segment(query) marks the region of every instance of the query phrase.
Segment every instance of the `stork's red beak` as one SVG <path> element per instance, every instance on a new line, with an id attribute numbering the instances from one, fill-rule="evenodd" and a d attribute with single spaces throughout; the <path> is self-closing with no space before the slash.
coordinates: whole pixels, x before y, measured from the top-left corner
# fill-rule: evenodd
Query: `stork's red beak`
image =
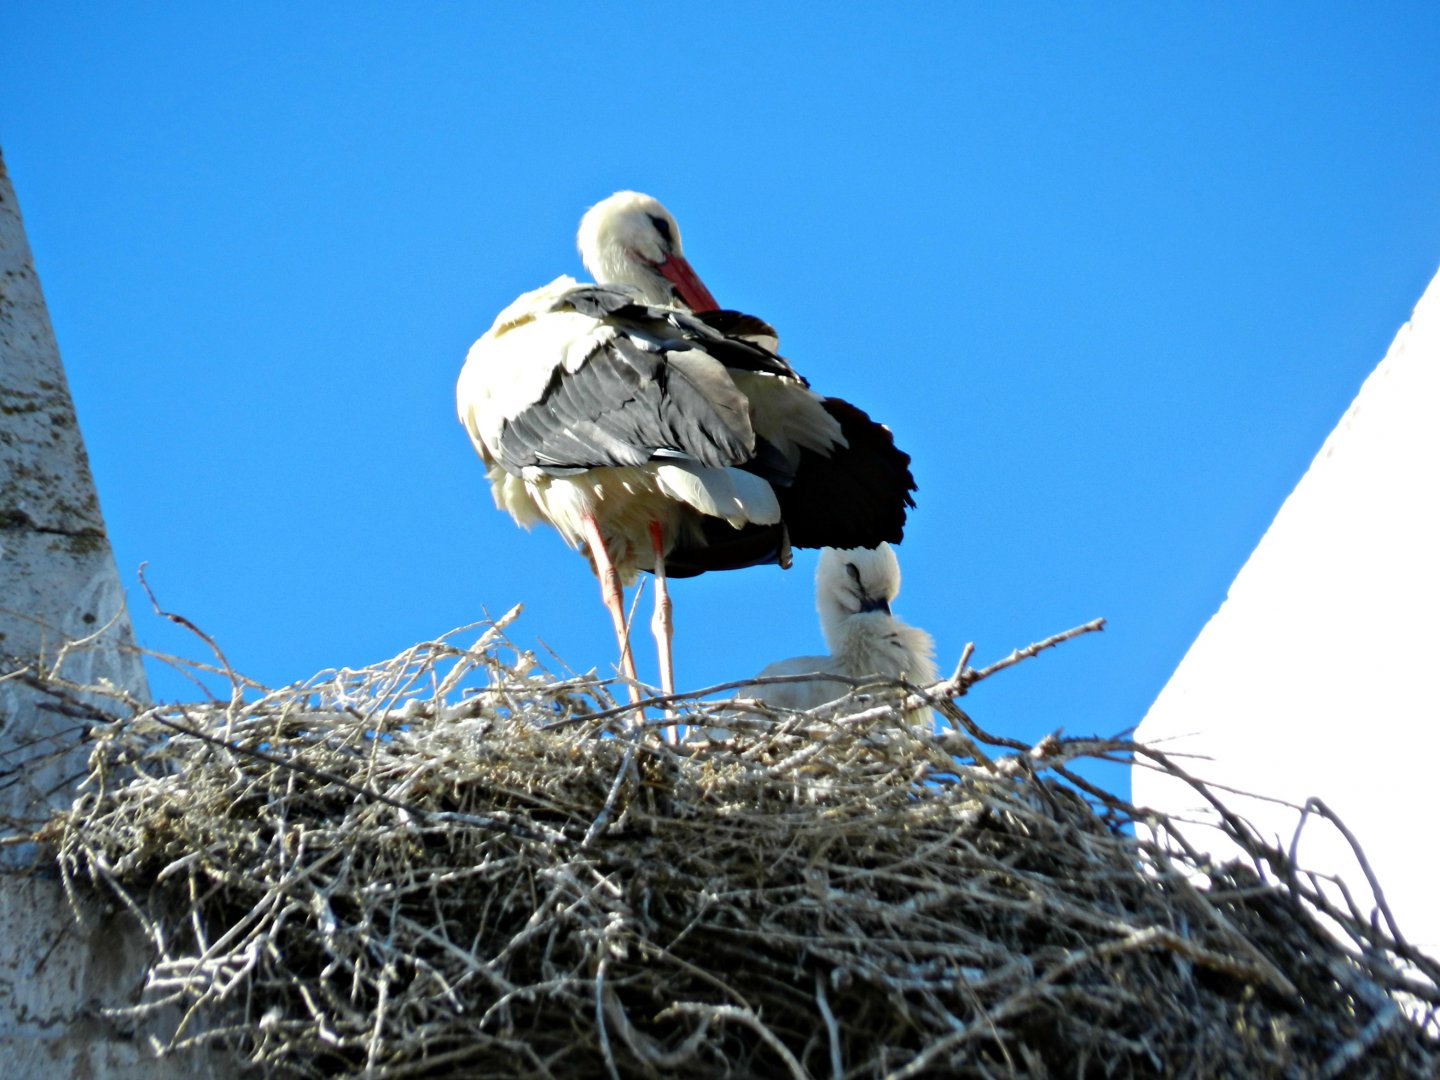
<path id="1" fill-rule="evenodd" d="M 679 255 L 673 255 L 655 268 L 672 284 L 682 301 L 692 310 L 698 312 L 718 310 L 719 305 L 684 257 Z"/>

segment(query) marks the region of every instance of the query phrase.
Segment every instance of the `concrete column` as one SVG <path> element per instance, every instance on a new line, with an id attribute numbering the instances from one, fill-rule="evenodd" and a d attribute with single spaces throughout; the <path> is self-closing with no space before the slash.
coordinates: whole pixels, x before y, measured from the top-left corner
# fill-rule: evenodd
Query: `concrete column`
<path id="1" fill-rule="evenodd" d="M 132 647 L 131 627 L 61 362 L 8 175 L 0 156 L 0 833 L 9 836 L 32 829 L 55 807 L 68 804 L 86 755 L 82 732 L 71 719 L 40 707 L 42 696 L 4 675 L 37 662 L 72 681 L 92 685 L 104 679 L 143 700 L 148 694 L 142 666 Z M 210 1054 L 157 1061 L 145 1042 L 146 1031 L 105 1020 L 99 1009 L 132 1003 L 141 989 L 146 953 L 144 942 L 123 917 L 92 911 L 79 923 L 37 848 L 29 845 L 6 848 L 0 863 L 0 1071 L 6 1080 L 49 1080 L 74 1076 L 130 1080 L 232 1075 L 234 1070 L 216 1070 Z"/>

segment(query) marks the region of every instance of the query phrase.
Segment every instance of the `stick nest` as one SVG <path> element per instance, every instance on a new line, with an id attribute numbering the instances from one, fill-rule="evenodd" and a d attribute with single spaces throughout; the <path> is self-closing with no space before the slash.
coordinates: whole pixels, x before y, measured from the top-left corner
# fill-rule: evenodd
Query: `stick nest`
<path id="1" fill-rule="evenodd" d="M 986 734 L 953 700 L 1021 652 L 980 672 L 966 666 L 928 693 L 948 731 L 907 728 L 896 718 L 917 703 L 913 688 L 861 687 L 827 713 L 784 715 L 755 704 L 680 702 L 679 722 L 729 729 L 726 743 L 663 745 L 658 708 L 637 733 L 597 677 L 556 678 L 506 641 L 498 623 L 467 649 L 441 639 L 366 670 L 340 670 L 283 691 L 258 691 L 237 679 L 229 701 L 144 708 L 112 694 L 108 708 L 52 679 L 31 681 L 90 724 L 89 772 L 72 807 L 45 829 L 78 912 L 92 911 L 97 891 L 131 910 L 155 950 L 139 1012 L 180 1008 L 169 1047 L 222 1043 L 267 1075 L 401 1077 L 1437 1076 L 1440 970 L 1381 919 L 1330 902 L 1324 890 L 1230 814 L 1223 827 L 1251 859 L 1218 867 L 1185 845 L 1166 821 L 1088 783 L 1070 769 L 1077 758 L 1146 754 L 1157 769 L 1178 766 L 1129 742 L 1049 739 L 1034 747 Z"/>

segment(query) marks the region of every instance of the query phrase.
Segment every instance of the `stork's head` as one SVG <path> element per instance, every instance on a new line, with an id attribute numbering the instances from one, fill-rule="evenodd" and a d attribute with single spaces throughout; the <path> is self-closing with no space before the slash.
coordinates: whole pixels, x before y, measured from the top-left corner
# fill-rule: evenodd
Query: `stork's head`
<path id="1" fill-rule="evenodd" d="M 875 549 L 823 549 L 817 566 L 816 583 L 816 601 L 824 634 L 829 643 L 834 629 L 851 617 L 871 613 L 890 614 L 889 604 L 899 592 L 900 572 L 896 556 L 888 544 L 882 543 Z"/>
<path id="2" fill-rule="evenodd" d="M 592 206 L 582 219 L 576 239 L 584 265 L 598 284 L 625 284 L 639 289 L 645 301 L 652 304 L 684 306 L 696 311 L 714 310 L 719 306 L 683 256 L 679 227 L 672 215 L 654 198 L 637 192 L 621 191 Z"/>

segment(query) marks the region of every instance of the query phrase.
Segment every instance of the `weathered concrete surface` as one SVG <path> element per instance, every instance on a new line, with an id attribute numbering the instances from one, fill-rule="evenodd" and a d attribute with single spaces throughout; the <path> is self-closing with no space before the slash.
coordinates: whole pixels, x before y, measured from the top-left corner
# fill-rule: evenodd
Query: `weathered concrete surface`
<path id="1" fill-rule="evenodd" d="M 148 695 L 142 666 L 132 647 L 131 628 L 61 363 L 8 175 L 0 156 L 0 835 L 15 836 L 43 820 L 51 806 L 67 804 L 86 755 L 73 720 L 38 707 L 36 694 L 5 674 L 37 661 L 73 681 L 90 685 L 104 679 L 143 699 Z M 146 944 L 123 916 L 92 907 L 79 919 L 33 845 L 5 848 L 0 863 L 0 1070 L 5 1080 L 61 1080 L 68 1077 L 131 1080 L 234 1075 L 236 1071 L 207 1052 L 156 1060 L 144 1029 L 104 1018 L 103 1009 L 133 1003 L 142 985 Z"/>
<path id="2" fill-rule="evenodd" d="M 105 677 L 143 697 L 146 693 L 143 669 L 131 646 L 131 629 L 65 377 L 12 189 L 0 157 L 0 656 L 55 663 L 65 643 L 95 638 L 65 655 L 60 673 L 82 683 Z M 58 717 L 34 710 L 31 694 L 12 682 L 0 683 L 0 731 L 9 746 L 26 735 L 54 736 L 69 726 Z M 36 801 L 51 787 L 55 769 L 42 766 L 22 771 L 19 784 L 0 793 L 0 815 L 31 815 L 46 808 Z"/>
<path id="3" fill-rule="evenodd" d="M 1300 804 L 1313 795 L 1324 800 L 1357 836 L 1405 936 L 1433 955 L 1440 955 L 1440 863 L 1432 788 L 1440 741 L 1440 699 L 1435 688 L 1440 652 L 1440 281 L 1436 277 L 1282 508 L 1229 590 L 1228 598 L 1199 636 L 1137 730 L 1137 738 L 1173 753 L 1200 754 L 1185 767 L 1206 780 Z M 1372 900 L 1362 869 L 1340 832 L 1314 819 L 1304 828 L 1297 854 L 1306 868 L 1340 877 L 1362 904 Z M 1138 766 L 1132 774 L 1135 802 L 1203 820 L 1207 815 L 1188 786 Z M 1226 804 L 1287 847 L 1300 815 L 1284 805 L 1223 794 Z M 1190 838 L 1223 859 L 1237 854 L 1198 827 Z"/>

